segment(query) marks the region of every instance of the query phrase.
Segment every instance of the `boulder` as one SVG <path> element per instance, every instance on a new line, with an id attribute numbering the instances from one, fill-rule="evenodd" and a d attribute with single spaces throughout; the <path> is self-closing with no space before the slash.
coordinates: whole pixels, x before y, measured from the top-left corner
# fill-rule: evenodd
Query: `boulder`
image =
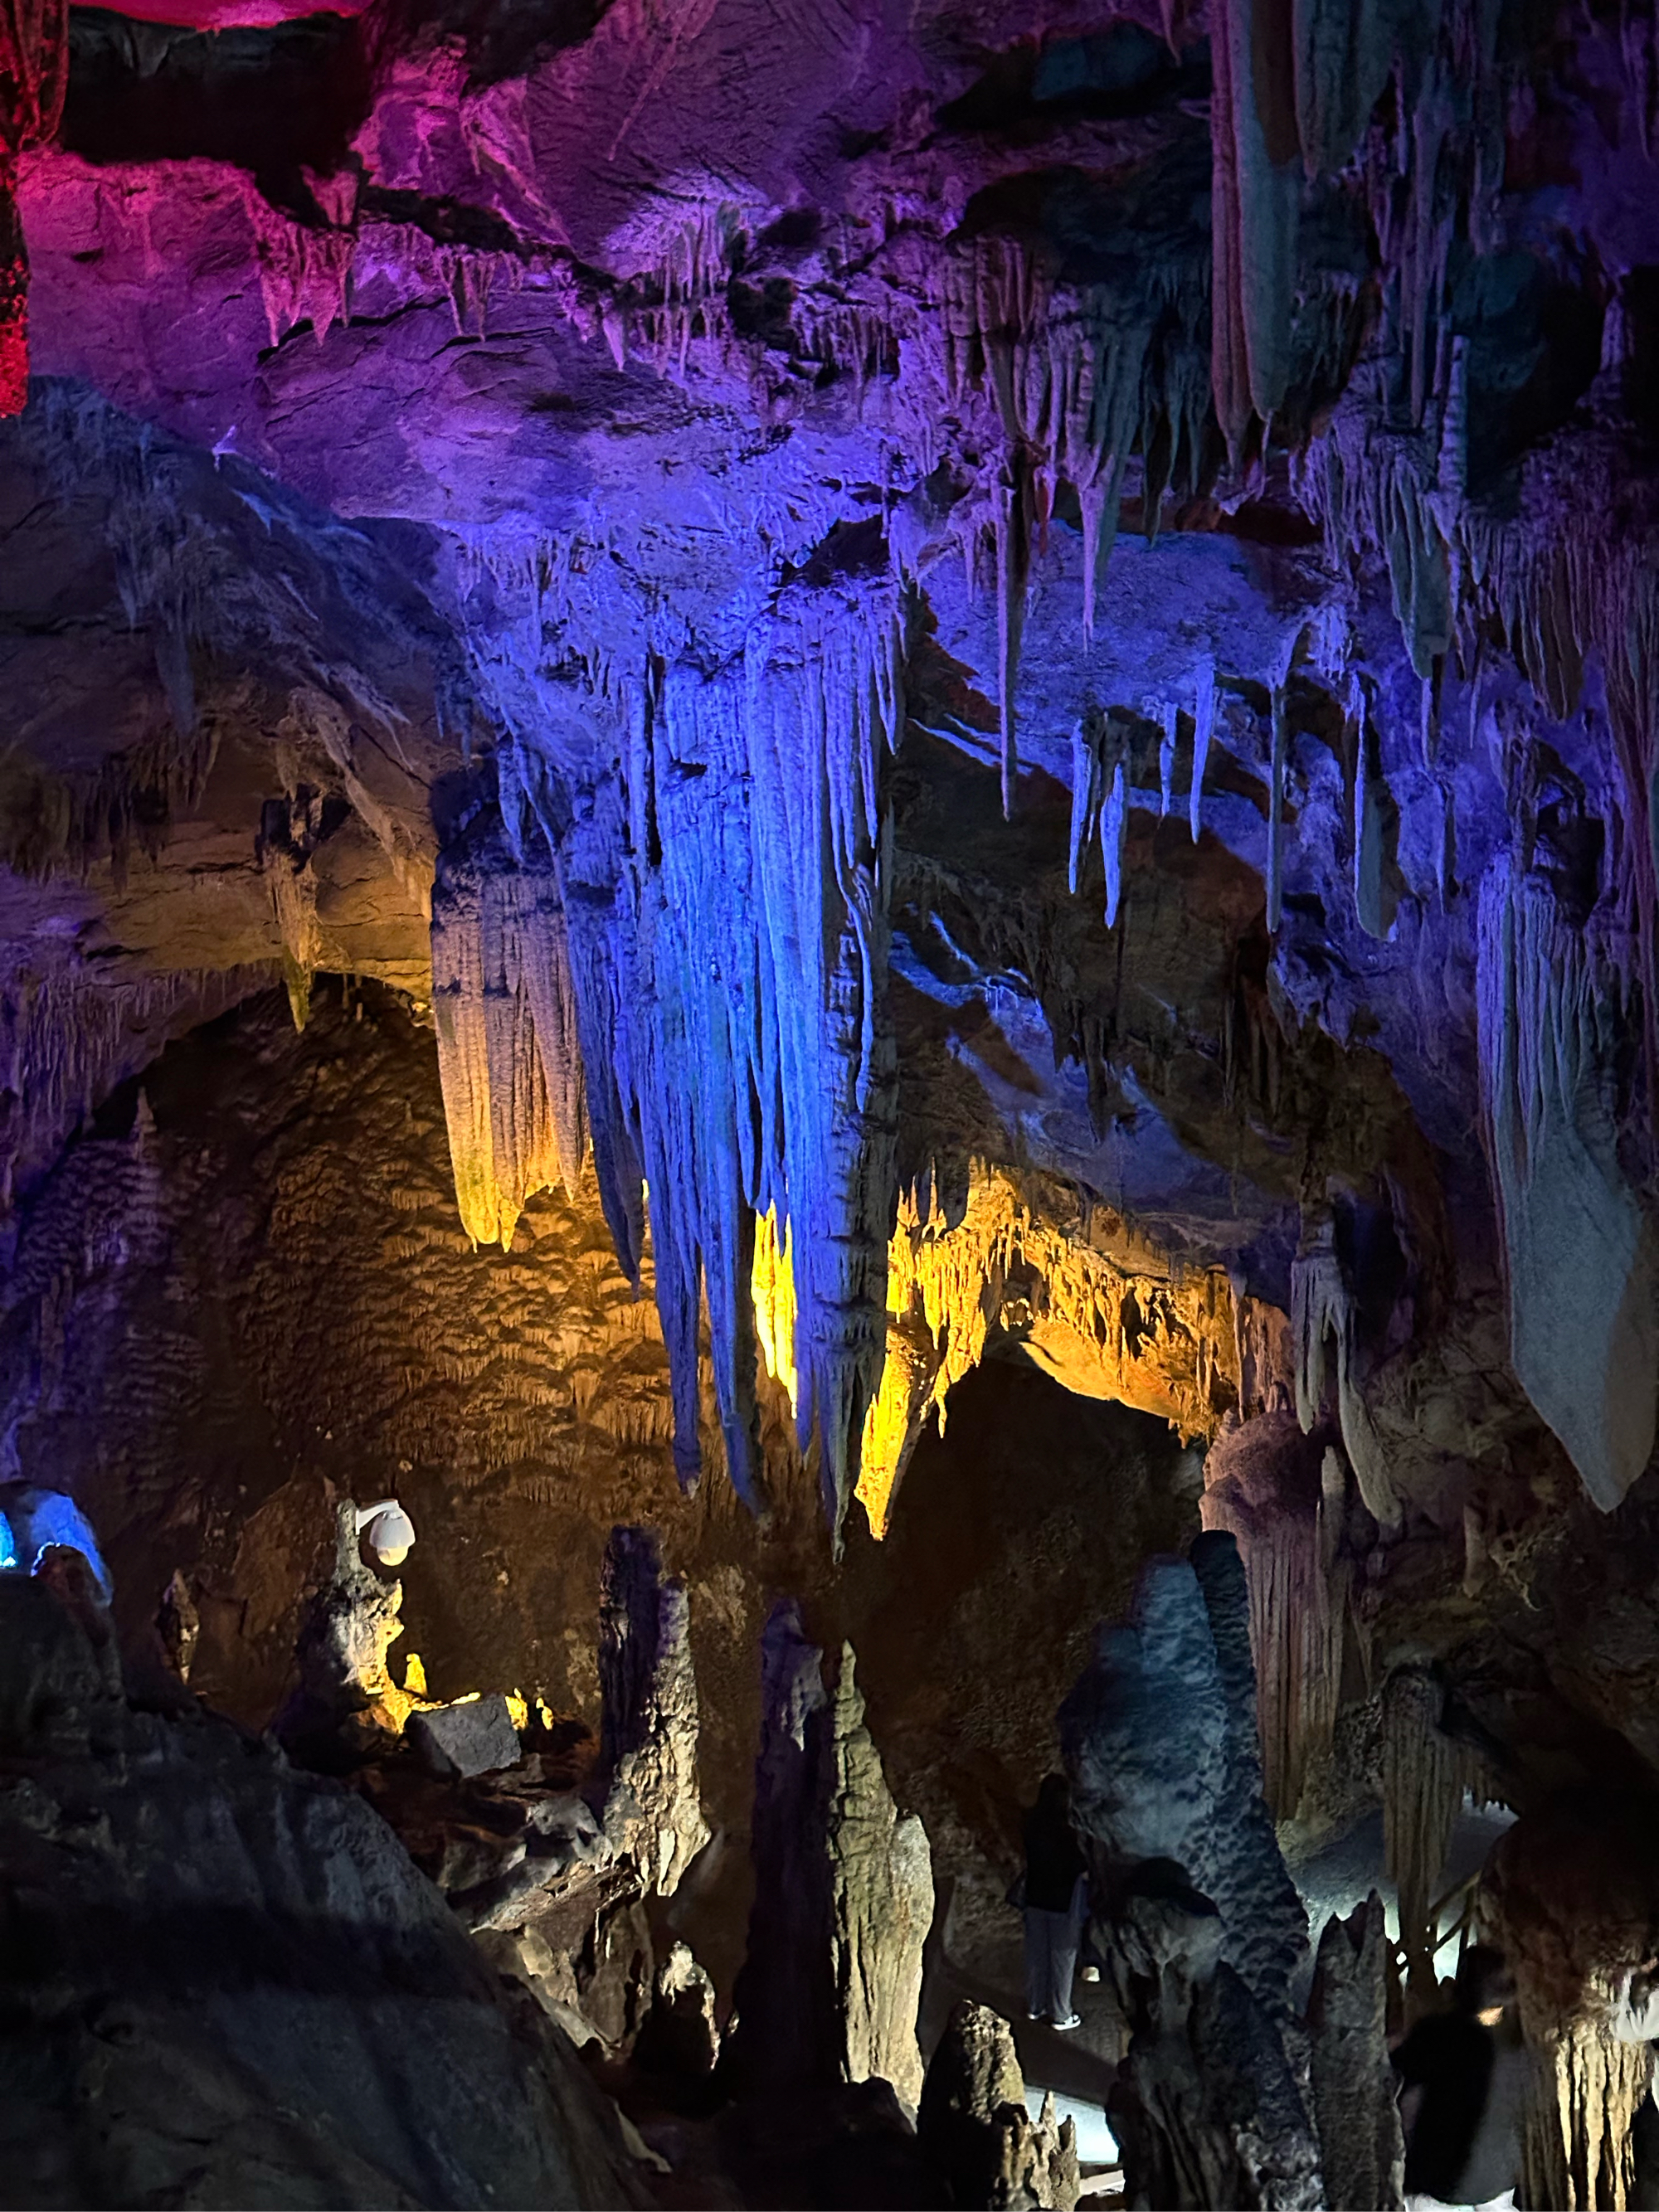
<path id="1" fill-rule="evenodd" d="M 494 1693 L 463 1702 L 432 1708 L 410 1717 L 406 1727 L 409 1736 L 430 1771 L 442 1778 L 467 1778 L 515 1765 L 520 1755 L 520 1739 L 503 1695 Z"/>

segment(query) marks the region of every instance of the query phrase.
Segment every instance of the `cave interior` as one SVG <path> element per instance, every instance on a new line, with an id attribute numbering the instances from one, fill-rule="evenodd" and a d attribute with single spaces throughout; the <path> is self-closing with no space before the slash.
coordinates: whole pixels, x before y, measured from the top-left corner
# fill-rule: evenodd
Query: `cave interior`
<path id="1" fill-rule="evenodd" d="M 1431 2201 L 1400 2054 L 1503 1954 L 1504 2168 L 1523 2208 L 1659 2206 L 1659 21 L 1653 0 L 348 0 L 0 1 L 0 2206 L 1372 2207 Z M 1066 1777 L 1076 2013 L 1028 2006 L 1039 1787 Z"/>

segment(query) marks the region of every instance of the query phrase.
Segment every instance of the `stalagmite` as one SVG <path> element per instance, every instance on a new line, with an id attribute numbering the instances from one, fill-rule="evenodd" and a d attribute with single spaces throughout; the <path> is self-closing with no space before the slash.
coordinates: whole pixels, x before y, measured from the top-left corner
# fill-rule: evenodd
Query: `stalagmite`
<path id="1" fill-rule="evenodd" d="M 1568 1450 L 1590 1497 L 1606 1512 L 1615 1508 L 1645 1467 L 1655 1439 L 1659 1346 L 1650 1231 L 1620 1170 L 1607 1103 L 1610 1009 L 1583 935 L 1562 926 L 1547 885 L 1500 859 L 1483 884 L 1480 924 L 1479 985 L 1481 1074 L 1492 1164 L 1507 1263 L 1511 1362 L 1528 1398 Z"/>
<path id="2" fill-rule="evenodd" d="M 1072 2212 L 1080 2192 L 1074 2125 L 1069 2118 L 1055 2124 L 1050 2098 L 1036 2124 L 1029 2118 L 1023 2078 L 1009 2024 L 988 2008 L 967 1998 L 958 2001 L 928 2068 L 918 2117 L 917 2136 L 931 2164 L 949 2183 L 953 2203 L 964 2207 L 1042 2206 L 1055 2212 Z"/>
<path id="3" fill-rule="evenodd" d="M 1143 1570 L 1131 1622 L 1101 1631 L 1093 1661 L 1060 1709 L 1061 1744 L 1073 1779 L 1073 1803 L 1097 1881 L 1097 1930 L 1132 2037 L 1109 2108 L 1123 2156 L 1129 2202 L 1309 2209 L 1323 2203 L 1304 2038 L 1292 1995 L 1306 1961 L 1306 1918 L 1280 1856 L 1261 1791 L 1244 1575 L 1231 1536 L 1214 1534 L 1196 1540 L 1193 1561 L 1157 1560 Z"/>
<path id="4" fill-rule="evenodd" d="M 614 1854 L 632 1860 L 647 1888 L 671 1897 L 711 1833 L 702 1808 L 698 1779 L 699 1709 L 690 1646 L 688 1596 L 683 1581 L 662 1578 L 655 1538 L 641 1528 L 617 1528 L 607 1542 L 601 1581 L 599 1659 L 603 1705 L 601 1766 L 607 1781 L 602 1826 Z"/>
<path id="5" fill-rule="evenodd" d="M 843 1647 L 835 1690 L 825 1692 L 820 1651 L 805 1639 L 793 1604 L 775 1607 L 763 1638 L 763 1720 L 751 1832 L 756 1884 L 745 1960 L 736 1984 L 736 2021 L 726 2045 L 729 2067 L 746 2089 L 781 2092 L 880 2078 L 914 2107 L 922 2083 L 916 2033 L 922 1954 L 933 1913 L 932 1858 L 920 1820 L 897 1814 L 866 1726 L 849 1647 Z"/>
<path id="6" fill-rule="evenodd" d="M 1404 2203 L 1404 2142 L 1388 2041 L 1388 1941 L 1383 1901 L 1375 1891 L 1345 1919 L 1332 1916 L 1319 1942 L 1309 2018 L 1311 2082 L 1328 2206 L 1341 2212 L 1399 2212 Z"/>
<path id="7" fill-rule="evenodd" d="M 736 2020 L 726 2042 L 726 2061 L 746 2087 L 774 2090 L 804 2081 L 826 2083 L 836 2079 L 838 2040 L 829 1887 L 823 1856 L 823 1742 L 828 1702 L 822 1674 L 822 1652 L 805 1639 L 794 1607 L 780 1605 L 768 1621 L 762 1645 L 762 1720 L 750 1832 L 755 1883 L 744 1962 L 735 1985 Z"/>
<path id="8" fill-rule="evenodd" d="M 933 1917 L 934 1895 L 929 1844 L 920 1818 L 898 1815 L 866 1722 L 864 1700 L 856 1686 L 853 1647 L 843 1644 L 831 1715 L 833 1775 L 825 1832 L 832 1883 L 832 1958 L 844 2046 L 843 2072 L 848 2081 L 885 2080 L 913 2111 L 922 2091 L 922 2063 L 916 2035 L 925 1944 Z"/>

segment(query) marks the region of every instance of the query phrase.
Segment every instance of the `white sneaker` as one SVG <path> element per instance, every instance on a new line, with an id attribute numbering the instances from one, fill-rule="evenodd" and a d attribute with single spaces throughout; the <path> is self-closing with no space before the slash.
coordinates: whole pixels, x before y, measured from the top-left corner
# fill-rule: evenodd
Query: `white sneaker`
<path id="1" fill-rule="evenodd" d="M 1077 2029 L 1082 2023 L 1080 2015 L 1074 2013 L 1065 2019 L 1054 2021 L 1053 2025 L 1056 2032 L 1066 2033 Z"/>

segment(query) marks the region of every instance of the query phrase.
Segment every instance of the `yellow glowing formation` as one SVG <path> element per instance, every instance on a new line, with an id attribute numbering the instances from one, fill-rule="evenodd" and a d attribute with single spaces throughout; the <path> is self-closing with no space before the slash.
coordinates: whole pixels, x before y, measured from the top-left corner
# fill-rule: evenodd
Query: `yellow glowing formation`
<path id="1" fill-rule="evenodd" d="M 866 1413 L 856 1494 L 878 1540 L 887 1532 L 896 1485 L 929 1413 L 943 1431 L 948 1392 L 980 1363 L 991 1328 L 1000 1326 L 1033 1363 L 1078 1395 L 1121 1402 L 1164 1419 L 1185 1438 L 1212 1436 L 1228 1409 L 1269 1403 L 1290 1371 L 1281 1316 L 1251 1298 L 1238 1299 L 1219 1268 L 1187 1270 L 1107 1208 L 1082 1213 L 1055 1188 L 1044 1188 L 1040 1210 L 1012 1174 L 975 1162 L 963 1217 L 952 1227 L 931 1202 L 924 1213 L 912 1192 L 902 1197 L 888 1257 L 885 1358 L 878 1391 Z M 770 1212 L 757 1218 L 751 1290 L 757 1339 L 767 1370 L 798 1403 L 794 1342 L 796 1302 L 787 1235 Z"/>
<path id="2" fill-rule="evenodd" d="M 751 1279 L 751 1297 L 757 1340 L 768 1374 L 786 1389 L 793 1412 L 798 1410 L 798 1377 L 794 1358 L 796 1301 L 787 1220 L 780 1231 L 775 1211 L 757 1215 Z"/>
<path id="3" fill-rule="evenodd" d="M 930 1412 L 943 1431 L 947 1393 L 980 1362 L 991 1327 L 999 1323 L 1038 1366 L 1076 1394 L 1122 1402 L 1164 1418 L 1185 1437 L 1213 1435 L 1224 1412 L 1246 1397 L 1265 1400 L 1276 1364 L 1265 1311 L 1253 1300 L 1237 1301 L 1226 1275 L 1217 1268 L 1186 1271 L 1106 1208 L 1066 1219 L 1059 1194 L 1046 1191 L 1040 1213 L 1013 1176 L 976 1162 L 963 1218 L 952 1228 L 931 1204 L 924 1214 L 912 1193 L 902 1200 L 888 1260 L 886 1358 L 879 1390 L 866 1415 L 856 1494 L 878 1540 L 886 1533 L 897 1482 Z"/>

